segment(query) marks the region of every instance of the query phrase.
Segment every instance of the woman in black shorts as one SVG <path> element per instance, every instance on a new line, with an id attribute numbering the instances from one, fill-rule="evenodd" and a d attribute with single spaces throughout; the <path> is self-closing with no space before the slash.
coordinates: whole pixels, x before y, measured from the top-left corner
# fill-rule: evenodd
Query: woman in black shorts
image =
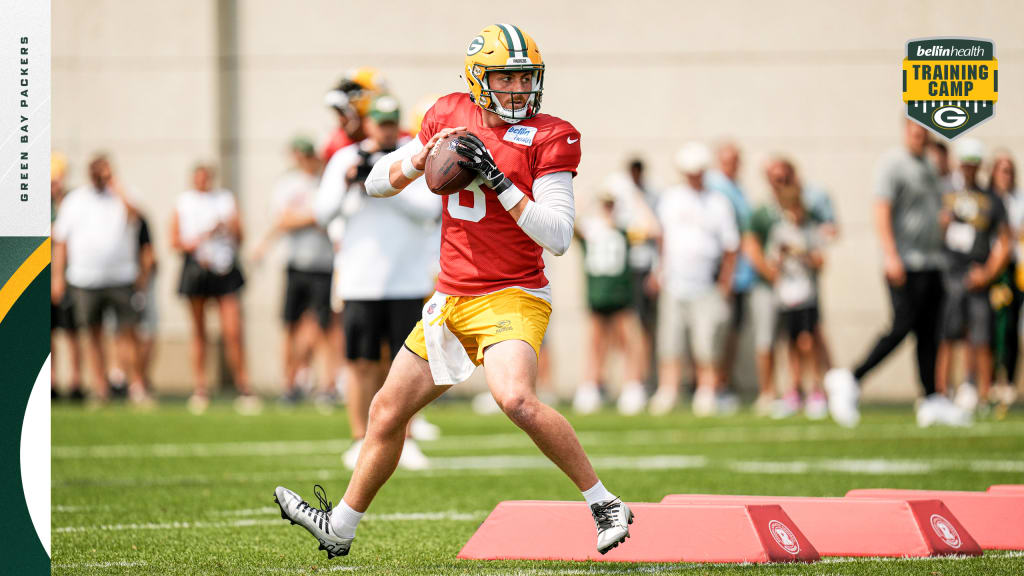
<path id="1" fill-rule="evenodd" d="M 242 237 L 242 227 L 233 194 L 229 190 L 212 188 L 215 172 L 212 166 L 200 164 L 192 172 L 192 188 L 179 196 L 171 225 L 171 245 L 183 254 L 184 258 L 178 292 L 188 299 L 193 324 L 192 355 L 195 384 L 194 392 L 189 401 L 189 410 L 200 414 L 207 408 L 209 395 L 205 366 L 206 337 L 205 314 L 206 303 L 211 299 L 217 303 L 228 360 L 239 395 L 234 406 L 241 413 L 254 413 L 260 409 L 260 401 L 250 390 L 244 352 L 242 315 L 239 292 L 244 283 L 237 256 Z"/>

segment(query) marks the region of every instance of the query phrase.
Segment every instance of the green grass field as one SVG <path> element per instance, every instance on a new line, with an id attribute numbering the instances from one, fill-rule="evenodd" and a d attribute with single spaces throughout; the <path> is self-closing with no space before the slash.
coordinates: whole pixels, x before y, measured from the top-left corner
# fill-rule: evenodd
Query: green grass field
<path id="1" fill-rule="evenodd" d="M 271 406 L 259 417 L 238 417 L 227 404 L 214 406 L 204 417 L 191 416 L 181 404 L 168 404 L 151 413 L 137 413 L 120 405 L 93 411 L 58 405 L 52 411 L 52 550 L 53 574 L 317 574 L 336 571 L 360 574 L 616 574 L 633 573 L 730 574 L 1024 574 L 1024 553 L 989 552 L 983 558 L 911 559 L 828 559 L 812 565 L 774 564 L 769 565 L 649 564 L 460 561 L 455 556 L 496 502 L 511 499 L 580 499 L 578 491 L 502 416 L 483 417 L 454 402 L 429 408 L 425 414 L 445 431 L 442 440 L 422 445 L 435 466 L 428 472 L 399 471 L 383 489 L 362 524 L 350 556 L 327 561 L 307 532 L 282 520 L 273 501 L 273 488 L 280 483 L 312 500 L 313 483 L 321 483 L 335 502 L 341 497 L 349 475 L 340 464 L 347 429 L 342 410 L 325 417 L 308 407 L 288 411 Z M 605 485 L 629 501 L 659 501 L 665 494 L 676 492 L 838 496 L 853 488 L 881 487 L 982 490 L 992 483 L 1024 483 L 1024 417 L 1018 409 L 1002 422 L 982 422 L 970 429 L 917 429 L 910 408 L 869 409 L 859 429 L 843 431 L 829 422 L 759 420 L 749 415 L 700 421 L 682 412 L 664 418 L 622 417 L 612 413 L 571 418 Z"/>

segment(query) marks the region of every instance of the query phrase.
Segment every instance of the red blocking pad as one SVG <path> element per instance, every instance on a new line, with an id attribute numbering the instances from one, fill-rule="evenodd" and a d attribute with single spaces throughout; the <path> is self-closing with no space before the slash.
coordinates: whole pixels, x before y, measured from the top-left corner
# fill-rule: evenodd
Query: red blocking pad
<path id="1" fill-rule="evenodd" d="M 675 494 L 666 496 L 661 502 L 667 504 L 704 505 L 779 505 L 800 529 L 822 556 L 922 557 L 953 554 L 978 555 L 982 553 L 980 546 L 950 511 L 938 500 L 911 501 L 901 500 L 756 496 Z"/>
<path id="2" fill-rule="evenodd" d="M 1011 494 L 1024 495 L 1024 485 L 1017 484 L 1019 485 L 991 485 L 988 489 L 988 493 L 1001 494 Z"/>
<path id="3" fill-rule="evenodd" d="M 596 528 L 589 509 L 584 502 L 538 501 L 506 501 L 498 504 L 458 554 L 461 559 L 493 560 L 502 559 L 643 562 L 771 562 L 816 561 L 820 555 L 795 524 L 779 506 L 725 506 L 709 505 L 687 506 L 645 503 L 629 503 L 636 518 L 630 528 L 630 538 L 603 556 L 596 551 Z"/>
<path id="4" fill-rule="evenodd" d="M 849 491 L 846 498 L 894 498 L 910 500 L 931 499 L 940 500 L 956 517 L 980 545 L 983 550 L 1024 550 L 1024 494 L 1017 495 L 983 492 L 954 491 L 867 489 Z"/>

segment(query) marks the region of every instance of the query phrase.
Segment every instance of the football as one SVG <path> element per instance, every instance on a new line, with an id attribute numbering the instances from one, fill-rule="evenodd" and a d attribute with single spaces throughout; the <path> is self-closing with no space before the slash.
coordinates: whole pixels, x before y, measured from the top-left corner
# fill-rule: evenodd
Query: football
<path id="1" fill-rule="evenodd" d="M 452 133 L 438 141 L 428 155 L 425 166 L 425 176 L 427 185 L 432 192 L 439 195 L 446 195 L 463 190 L 471 183 L 476 176 L 476 172 L 462 167 L 457 164 L 463 159 L 455 150 L 456 141 L 458 137 L 469 132 L 464 130 Z"/>

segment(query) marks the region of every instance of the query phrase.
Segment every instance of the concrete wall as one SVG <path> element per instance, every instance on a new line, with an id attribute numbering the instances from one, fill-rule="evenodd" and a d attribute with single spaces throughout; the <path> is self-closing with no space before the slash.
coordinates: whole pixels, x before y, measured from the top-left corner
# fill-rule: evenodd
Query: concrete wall
<path id="1" fill-rule="evenodd" d="M 870 217 L 872 176 L 878 158 L 899 141 L 901 109 L 899 71 L 906 39 L 952 33 L 994 39 L 998 58 L 1009 64 L 1024 56 L 1024 7 L 1012 2 L 905 2 L 838 3 L 806 1 L 750 2 L 519 2 L 512 13 L 502 4 L 306 1 L 285 4 L 268 0 L 157 2 L 53 0 L 54 147 L 69 153 L 78 183 L 87 154 L 99 148 L 111 151 L 126 182 L 144 195 L 161 255 L 160 288 L 162 325 L 156 379 L 161 387 L 185 384 L 187 317 L 174 292 L 179 263 L 169 251 L 166 227 L 174 196 L 185 187 L 189 166 L 197 159 L 214 157 L 227 162 L 251 237 L 268 226 L 270 194 L 276 177 L 286 168 L 285 143 L 298 132 L 324 137 L 334 122 L 321 97 L 347 67 L 373 65 L 385 72 L 393 93 L 409 107 L 424 94 L 463 90 L 460 74 L 465 45 L 486 23 L 511 20 L 535 36 L 547 61 L 545 111 L 571 120 L 583 133 L 584 157 L 576 183 L 581 208 L 592 190 L 631 152 L 647 156 L 657 185 L 673 184 L 672 153 L 686 140 L 736 139 L 744 149 L 743 181 L 754 200 L 767 197 L 759 165 L 773 151 L 793 156 L 806 180 L 826 186 L 835 196 L 843 237 L 830 251 L 823 283 L 826 325 L 838 364 L 858 360 L 889 316 Z M 279 386 L 279 310 L 283 286 L 279 253 L 258 269 L 250 267 L 245 297 L 249 356 L 255 386 L 270 391 Z M 569 389 L 578 381 L 584 358 L 585 323 L 579 253 L 576 248 L 552 265 L 556 312 L 550 330 L 558 384 Z M 988 144 L 1024 154 L 1024 83 L 1010 64 L 1000 72 L 1001 98 L 995 119 L 973 132 Z M 868 384 L 867 397 L 911 398 L 916 388 L 908 350 L 903 350 Z"/>

